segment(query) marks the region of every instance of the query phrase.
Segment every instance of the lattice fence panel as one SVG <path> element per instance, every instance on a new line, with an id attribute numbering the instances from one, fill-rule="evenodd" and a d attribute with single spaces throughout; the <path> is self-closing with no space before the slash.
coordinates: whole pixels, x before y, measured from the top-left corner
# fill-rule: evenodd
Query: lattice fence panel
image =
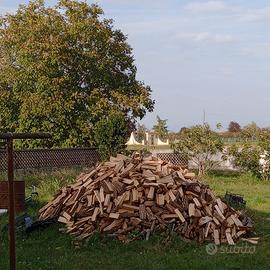
<path id="1" fill-rule="evenodd" d="M 179 153 L 159 153 L 158 152 L 157 157 L 165 161 L 170 162 L 175 165 L 182 166 L 180 167 L 188 168 L 188 161 L 186 157 L 183 154 Z"/>
<path id="2" fill-rule="evenodd" d="M 62 167 L 85 166 L 91 166 L 95 164 L 100 160 L 98 152 L 95 148 L 73 148 L 69 149 L 44 149 L 22 150 L 18 150 L 14 151 L 14 165 L 15 169 L 32 169 L 55 168 Z M 6 151 L 0 150 L 0 171 L 7 170 L 7 156 Z"/>

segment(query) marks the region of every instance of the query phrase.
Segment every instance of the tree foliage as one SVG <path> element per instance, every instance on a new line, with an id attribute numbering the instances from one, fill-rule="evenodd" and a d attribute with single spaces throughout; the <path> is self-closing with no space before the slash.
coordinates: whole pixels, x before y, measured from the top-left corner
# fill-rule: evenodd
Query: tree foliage
<path id="1" fill-rule="evenodd" d="M 261 175 L 260 174 L 260 171 L 259 160 L 261 152 L 257 145 L 254 145 L 249 142 L 240 145 L 234 144 L 227 148 L 227 156 L 231 156 L 233 157 L 232 161 L 234 166 L 240 169 L 241 171 L 250 172 L 257 176 Z"/>
<path id="2" fill-rule="evenodd" d="M 138 124 L 136 130 L 137 140 L 140 142 L 142 142 L 142 140 L 145 140 L 145 134 L 147 131 L 147 129 L 145 125 L 143 124 Z"/>
<path id="3" fill-rule="evenodd" d="M 174 150 L 185 154 L 188 159 L 189 160 L 195 163 L 199 171 L 199 175 L 202 175 L 206 173 L 217 165 L 215 161 L 213 161 L 213 156 L 220 152 L 222 152 L 223 148 L 223 143 L 219 135 L 215 132 L 211 130 L 208 124 L 202 125 L 197 125 L 190 128 L 183 129 L 180 134 L 177 143 L 173 145 Z"/>
<path id="4" fill-rule="evenodd" d="M 241 131 L 241 127 L 239 123 L 232 121 L 229 123 L 228 130 L 229 132 L 236 133 Z"/>
<path id="5" fill-rule="evenodd" d="M 167 121 L 166 119 L 162 119 L 158 116 L 157 115 L 157 121 L 156 123 L 153 127 L 153 129 L 159 137 L 161 139 L 165 139 L 167 137 L 168 133 Z"/>
<path id="6" fill-rule="evenodd" d="M 98 145 L 99 152 L 102 160 L 106 160 L 111 156 L 113 156 L 125 149 L 125 143 L 128 137 L 129 133 L 129 128 L 127 125 L 127 121 L 123 115 L 114 114 L 97 122 L 94 132 L 94 137 L 96 145 Z"/>
<path id="7" fill-rule="evenodd" d="M 152 110 L 154 103 L 151 99 L 151 88 L 136 79 L 136 68 L 131 48 L 127 42 L 127 38 L 120 30 L 114 29 L 112 20 L 103 18 L 103 11 L 97 4 L 89 5 L 85 2 L 66 0 L 60 0 L 56 6 L 47 8 L 42 0 L 37 0 L 25 5 L 21 5 L 15 15 L 4 15 L 0 19 L 0 131 L 48 131 L 53 133 L 53 146 L 74 146 L 91 144 L 93 138 L 92 132 L 96 123 L 114 112 L 121 112 L 127 120 L 131 121 L 137 118 L 142 118 L 147 112 Z"/>
<path id="8" fill-rule="evenodd" d="M 250 172 L 255 175 L 264 179 L 269 179 L 270 175 L 270 131 L 259 132 L 257 135 L 257 139 L 256 143 L 252 143 L 251 141 L 240 144 L 234 144 L 227 148 L 227 156 L 232 156 L 234 165 L 239 168 L 243 171 Z M 259 161 L 262 156 L 265 161 L 266 167 L 265 171 Z M 253 134 L 255 133 L 250 133 Z"/>
<path id="9" fill-rule="evenodd" d="M 260 135 L 261 131 L 260 127 L 257 126 L 257 125 L 254 121 L 244 127 L 242 130 L 241 134 L 242 138 L 243 138 L 247 140 L 252 140 L 254 141 L 258 139 Z"/>

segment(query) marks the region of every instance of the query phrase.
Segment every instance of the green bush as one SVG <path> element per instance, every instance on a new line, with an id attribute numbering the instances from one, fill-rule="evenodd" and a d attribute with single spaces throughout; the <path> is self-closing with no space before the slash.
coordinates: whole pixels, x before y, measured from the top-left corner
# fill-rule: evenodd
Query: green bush
<path id="1" fill-rule="evenodd" d="M 222 152 L 223 148 L 223 143 L 221 137 L 215 132 L 211 130 L 208 124 L 202 125 L 197 125 L 193 127 L 183 129 L 179 136 L 177 143 L 173 145 L 174 150 L 183 153 L 187 158 L 189 160 L 193 161 L 197 166 L 199 175 L 202 175 L 206 173 L 217 165 L 217 161 L 213 161 L 213 156 L 220 152 Z"/>
<path id="2" fill-rule="evenodd" d="M 241 145 L 234 145 L 230 146 L 227 150 L 227 156 L 232 156 L 234 165 L 239 168 L 243 171 L 250 172 L 255 175 L 261 178 L 266 179 L 270 179 L 270 165 L 266 166 L 266 170 L 264 172 L 262 167 L 259 162 L 260 157 L 263 153 L 265 155 L 264 159 L 270 164 L 270 131 L 262 131 L 257 137 L 257 142 L 256 144 L 249 142 L 245 143 Z"/>
<path id="3" fill-rule="evenodd" d="M 259 147 L 257 145 L 253 145 L 250 143 L 246 143 L 240 146 L 235 144 L 231 146 L 227 149 L 227 155 L 232 156 L 233 158 L 233 165 L 243 171 L 250 172 L 257 176 L 260 176 L 260 171 L 259 160 L 261 152 Z"/>
<path id="4" fill-rule="evenodd" d="M 95 142 L 99 150 L 100 155 L 102 160 L 105 160 L 111 156 L 115 155 L 125 149 L 125 143 L 128 137 L 129 130 L 128 125 L 128 121 L 123 115 L 115 114 L 101 120 L 97 123 L 95 127 L 94 136 Z"/>

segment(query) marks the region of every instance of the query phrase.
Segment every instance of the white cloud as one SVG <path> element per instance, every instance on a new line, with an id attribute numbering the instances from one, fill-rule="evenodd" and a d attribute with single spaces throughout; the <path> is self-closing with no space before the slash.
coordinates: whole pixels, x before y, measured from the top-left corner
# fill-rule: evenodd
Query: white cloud
<path id="1" fill-rule="evenodd" d="M 179 33 L 176 35 L 176 39 L 182 39 L 191 40 L 191 41 L 200 43 L 200 42 L 219 43 L 225 43 L 230 42 L 234 40 L 232 36 L 228 34 L 215 34 L 208 32 L 198 32 L 196 33 Z"/>
<path id="2" fill-rule="evenodd" d="M 223 1 L 208 1 L 206 2 L 194 2 L 190 3 L 185 6 L 185 9 L 194 12 L 217 12 L 222 11 L 228 9 Z"/>
<path id="3" fill-rule="evenodd" d="M 268 58 L 270 57 L 270 42 L 263 42 L 265 43 L 261 43 L 251 44 L 248 46 L 241 48 L 240 49 L 240 54 L 246 57 L 248 56 Z"/>
<path id="4" fill-rule="evenodd" d="M 241 14 L 239 14 L 239 20 L 245 22 L 250 22 L 261 21 L 270 20 L 270 7 L 264 7 L 266 8 L 255 9 L 251 9 L 247 10 Z"/>
<path id="5" fill-rule="evenodd" d="M 209 32 L 199 32 L 201 33 L 197 33 L 193 34 L 193 35 L 192 39 L 197 42 L 199 42 L 209 40 L 210 36 L 211 36 Z"/>
<path id="6" fill-rule="evenodd" d="M 185 7 L 186 10 L 196 13 L 212 13 L 214 14 L 219 13 L 223 13 L 231 16 L 232 14 L 238 21 L 245 22 L 249 22 L 266 21 L 270 20 L 270 6 L 266 6 L 262 8 L 249 8 L 242 6 L 232 5 L 228 4 L 224 1 L 216 0 L 218 1 L 209 0 L 211 1 L 194 2 L 188 3 Z"/>
<path id="7" fill-rule="evenodd" d="M 215 34 L 213 37 L 214 41 L 218 43 L 224 43 L 233 41 L 234 39 L 231 35 L 227 34 Z"/>

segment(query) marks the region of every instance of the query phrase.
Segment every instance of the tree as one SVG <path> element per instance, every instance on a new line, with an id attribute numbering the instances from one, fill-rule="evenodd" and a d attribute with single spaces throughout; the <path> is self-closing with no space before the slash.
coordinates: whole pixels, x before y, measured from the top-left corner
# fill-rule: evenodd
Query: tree
<path id="1" fill-rule="evenodd" d="M 102 160 L 106 160 L 111 156 L 113 156 L 125 149 L 125 143 L 128 137 L 129 133 L 129 129 L 127 123 L 127 121 L 123 115 L 117 114 L 112 114 L 106 118 L 99 121 L 96 125 L 94 132 L 94 137 L 96 145 L 98 145 L 99 152 Z"/>
<path id="2" fill-rule="evenodd" d="M 137 140 L 140 142 L 145 139 L 145 134 L 147 131 L 147 129 L 145 125 L 143 124 L 138 124 L 137 127 L 136 132 L 137 136 Z"/>
<path id="3" fill-rule="evenodd" d="M 165 118 L 164 120 L 162 119 L 158 116 L 157 117 L 157 122 L 153 127 L 153 129 L 159 137 L 161 139 L 165 139 L 167 137 L 168 133 L 167 121 Z"/>
<path id="4" fill-rule="evenodd" d="M 171 143 L 175 142 L 178 138 L 178 133 L 174 132 L 169 132 L 168 134 L 168 138 Z"/>
<path id="5" fill-rule="evenodd" d="M 250 172 L 254 175 L 260 177 L 264 179 L 270 179 L 270 131 L 264 131 L 259 134 L 257 140 L 256 144 L 249 141 L 244 143 L 240 145 L 236 144 L 231 145 L 227 150 L 227 157 L 233 157 L 233 164 L 237 167 L 243 171 Z M 263 165 L 259 162 L 262 157 Z"/>
<path id="6" fill-rule="evenodd" d="M 221 123 L 220 122 L 216 124 L 216 129 L 219 130 L 223 128 L 221 127 L 223 127 Z"/>
<path id="7" fill-rule="evenodd" d="M 253 120 L 251 123 L 245 126 L 242 130 L 241 135 L 244 139 L 249 140 L 258 140 L 259 137 L 261 133 L 261 130 Z"/>
<path id="8" fill-rule="evenodd" d="M 4 15 L 0 19 L 0 131 L 52 131 L 54 146 L 87 146 L 93 142 L 93 131 L 97 122 L 115 112 L 121 112 L 130 123 L 136 119 L 144 117 L 147 111 L 152 111 L 154 103 L 151 99 L 151 88 L 136 79 L 136 68 L 131 48 L 127 42 L 127 37 L 119 30 L 113 28 L 112 20 L 103 18 L 103 11 L 97 4 L 89 5 L 85 2 L 66 0 L 60 0 L 56 6 L 47 8 L 42 0 L 36 0 L 26 5 L 21 5 L 15 15 Z"/>
<path id="9" fill-rule="evenodd" d="M 241 131 L 241 127 L 239 123 L 232 121 L 229 123 L 228 130 L 228 131 L 234 133 L 239 132 Z"/>
<path id="10" fill-rule="evenodd" d="M 226 153 L 227 158 L 233 157 L 232 161 L 233 165 L 241 170 L 241 171 L 250 172 L 255 175 L 258 176 L 260 175 L 260 171 L 259 160 L 261 152 L 259 147 L 249 142 L 244 142 L 246 143 L 241 144 L 241 146 L 238 144 L 233 144 L 228 147 Z"/>
<path id="11" fill-rule="evenodd" d="M 206 173 L 210 170 L 213 169 L 217 162 L 214 161 L 213 158 L 216 154 L 223 151 L 223 143 L 219 135 L 215 132 L 211 130 L 208 124 L 202 125 L 197 125 L 190 128 L 187 128 L 181 131 L 178 142 L 173 145 L 174 150 L 182 153 L 186 156 L 188 160 L 196 164 L 199 171 L 199 175 L 202 175 Z"/>

